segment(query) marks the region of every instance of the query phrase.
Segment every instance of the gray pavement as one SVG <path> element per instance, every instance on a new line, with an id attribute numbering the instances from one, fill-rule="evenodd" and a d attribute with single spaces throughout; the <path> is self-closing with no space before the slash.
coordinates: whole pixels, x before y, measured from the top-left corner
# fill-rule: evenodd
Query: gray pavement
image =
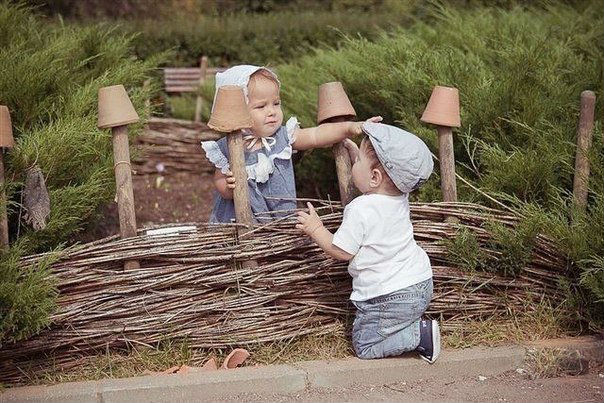
<path id="1" fill-rule="evenodd" d="M 427 379 L 451 380 L 481 377 L 490 378 L 522 367 L 528 348 L 552 348 L 547 345 L 532 344 L 528 346 L 513 346 L 490 348 L 475 348 L 456 350 L 444 350 L 436 364 L 430 365 L 413 354 L 401 357 L 377 360 L 360 360 L 355 358 L 302 362 L 289 365 L 275 365 L 239 368 L 231 370 L 165 375 L 66 383 L 48 386 L 33 386 L 7 389 L 0 396 L 0 403 L 9 402 L 188 402 L 210 401 L 238 396 L 292 396 L 310 390 L 345 389 L 368 385 L 409 384 Z M 604 350 L 604 344 L 601 339 L 589 338 L 559 340 L 554 348 L 576 350 L 584 354 L 595 354 L 600 361 Z"/>

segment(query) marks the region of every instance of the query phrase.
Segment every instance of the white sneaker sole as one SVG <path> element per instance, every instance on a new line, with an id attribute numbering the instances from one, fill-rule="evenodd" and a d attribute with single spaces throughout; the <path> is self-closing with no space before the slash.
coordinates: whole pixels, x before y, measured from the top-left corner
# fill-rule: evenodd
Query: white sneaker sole
<path id="1" fill-rule="evenodd" d="M 428 362 L 432 363 L 431 364 L 435 362 L 438 358 L 440 354 L 441 346 L 441 338 L 439 325 L 437 321 L 436 320 L 432 320 L 432 324 L 433 346 L 433 351 L 432 360 Z"/>

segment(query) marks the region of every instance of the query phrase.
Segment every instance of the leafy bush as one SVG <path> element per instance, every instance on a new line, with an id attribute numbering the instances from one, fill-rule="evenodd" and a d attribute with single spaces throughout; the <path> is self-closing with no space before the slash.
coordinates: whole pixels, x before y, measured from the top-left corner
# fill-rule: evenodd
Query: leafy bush
<path id="1" fill-rule="evenodd" d="M 519 7 L 509 9 L 479 8 L 468 10 L 435 7 L 425 20 L 393 33 L 385 33 L 375 42 L 360 38 L 349 38 L 341 49 L 319 49 L 313 54 L 277 68 L 283 86 L 282 96 L 287 115 L 297 115 L 306 126 L 315 124 L 317 86 L 323 82 L 341 80 L 361 120 L 380 113 L 387 123 L 395 124 L 417 134 L 437 153 L 435 129 L 419 121 L 434 85 L 454 86 L 460 91 L 462 127 L 454 131 L 457 172 L 483 191 L 523 210 L 527 218 L 535 215 L 534 227 L 519 228 L 512 234 L 493 229 L 501 241 L 496 245 L 508 259 L 501 260 L 499 270 L 513 274 L 530 251 L 531 238 L 537 230 L 552 236 L 567 253 L 576 270 L 568 292 L 575 293 L 581 284 L 584 294 L 568 295 L 588 301 L 585 317 L 601 328 L 603 302 L 594 302 L 603 290 L 601 258 L 604 252 L 601 230 L 604 225 L 603 181 L 602 168 L 604 164 L 602 147 L 604 22 L 599 1 L 586 1 L 570 6 L 558 3 L 540 9 Z M 571 197 L 580 93 L 586 89 L 596 91 L 597 99 L 588 210 L 585 214 L 573 212 Z M 331 150 L 314 150 L 296 166 L 297 183 L 302 194 L 338 195 Z M 439 200 L 438 167 L 432 179 L 412 197 L 425 201 Z M 490 200 L 458 182 L 459 200 L 491 204 Z M 476 259 L 469 253 L 463 265 L 473 268 Z M 456 246 L 463 248 L 472 246 L 467 239 Z"/>
<path id="2" fill-rule="evenodd" d="M 481 248 L 477 238 L 468 228 L 461 228 L 456 234 L 454 238 L 444 240 L 445 245 L 447 246 L 448 256 L 452 263 L 467 272 L 471 272 L 483 267 L 483 263 L 485 260 L 485 255 Z"/>
<path id="3" fill-rule="evenodd" d="M 47 281 L 44 267 L 24 272 L 16 266 L 19 255 L 48 250 L 60 246 L 92 219 L 98 207 L 112 199 L 114 188 L 111 135 L 109 131 L 97 129 L 97 92 L 100 87 L 120 83 L 130 90 L 129 94 L 143 122 L 147 114 L 143 104 L 153 87 L 143 89 L 142 84 L 159 60 L 156 56 L 142 62 L 131 57 L 131 38 L 102 25 L 79 28 L 46 25 L 24 6 L 0 3 L 0 104 L 9 106 L 17 146 L 5 155 L 7 181 L 5 186 L 12 243 L 12 249 L 0 253 L 0 343 L 11 331 L 13 340 L 31 334 L 44 325 L 53 306 L 55 291 Z M 22 210 L 20 203 L 25 170 L 35 164 L 41 167 L 50 196 L 51 211 L 46 228 L 36 232 L 20 221 Z M 131 135 L 136 135 L 142 123 L 132 126 Z"/>
<path id="4" fill-rule="evenodd" d="M 321 50 L 294 63 L 278 66 L 277 70 L 283 83 L 282 95 L 286 112 L 297 115 L 305 125 L 315 124 L 317 86 L 326 81 L 341 80 L 361 119 L 380 113 L 387 123 L 395 123 L 417 134 L 436 151 L 436 134 L 434 129 L 423 124 L 419 120 L 434 85 L 449 85 L 459 88 L 461 100 L 462 127 L 455 131 L 455 152 L 461 173 L 488 189 L 516 195 L 521 199 L 548 203 L 552 184 L 567 189 L 571 184 L 580 91 L 587 89 L 602 93 L 602 19 L 596 4 L 589 3 L 583 10 L 559 5 L 545 11 L 516 8 L 509 11 L 490 9 L 459 11 L 437 8 L 433 18 L 391 35 L 385 34 L 374 43 L 364 39 L 349 39 L 341 50 Z M 317 176 L 303 166 L 297 171 L 299 182 L 316 182 Z M 527 176 L 527 164 L 538 164 L 548 168 Z M 601 98 L 595 115 L 599 118 L 603 115 Z M 333 187 L 322 191 L 336 194 Z M 502 155 L 513 158 L 502 163 Z"/>

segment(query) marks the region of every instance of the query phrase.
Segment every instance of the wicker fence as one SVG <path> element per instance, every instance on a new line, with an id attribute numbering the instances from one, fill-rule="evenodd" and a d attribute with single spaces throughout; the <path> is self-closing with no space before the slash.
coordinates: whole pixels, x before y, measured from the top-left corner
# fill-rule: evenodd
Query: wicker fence
<path id="1" fill-rule="evenodd" d="M 45 254 L 27 257 L 21 261 L 24 268 L 53 258 L 52 271 L 59 289 L 59 310 L 52 316 L 52 325 L 40 334 L 17 345 L 6 345 L 0 352 L 0 381 L 13 384 L 23 382 L 23 370 L 42 370 L 51 363 L 66 368 L 77 365 L 82 357 L 110 349 L 119 349 L 134 345 L 152 345 L 164 339 L 186 339 L 193 348 L 236 346 L 291 338 L 299 335 L 328 333 L 340 327 L 353 312 L 348 302 L 351 286 L 345 263 L 333 260 L 294 228 L 293 221 L 281 220 L 255 229 L 252 235 L 238 241 L 234 225 L 192 224 L 173 232 L 141 230 L 137 237 L 123 240 L 116 236 L 83 245 L 71 247 L 55 255 Z M 497 259 L 498 252 L 489 249 L 490 234 L 485 226 L 488 221 L 514 226 L 519 219 L 501 211 L 465 203 L 412 204 L 412 216 L 416 240 L 428 253 L 434 269 L 435 295 L 428 314 L 440 317 L 446 330 L 469 318 L 483 318 L 534 308 L 533 302 L 544 298 L 559 299 L 558 280 L 564 273 L 566 262 L 548 239 L 538 236 L 531 260 L 514 278 L 487 272 L 463 272 L 451 264 L 443 240 L 454 237 L 460 228 L 467 228 L 476 236 L 486 256 Z M 328 229 L 335 230 L 341 222 L 341 205 L 316 201 Z M 134 258 L 140 262 L 140 269 L 124 270 L 123 261 Z M 254 258 L 260 265 L 253 269 L 243 269 L 240 262 Z M 453 216 L 458 222 L 444 219 Z"/>

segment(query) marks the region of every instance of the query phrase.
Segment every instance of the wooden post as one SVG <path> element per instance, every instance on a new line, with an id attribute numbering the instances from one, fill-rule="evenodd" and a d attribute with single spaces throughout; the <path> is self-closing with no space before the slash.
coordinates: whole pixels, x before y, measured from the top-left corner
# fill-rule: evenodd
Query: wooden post
<path id="1" fill-rule="evenodd" d="M 321 84 L 318 89 L 317 124 L 351 121 L 356 119 L 356 113 L 340 81 Z M 350 156 L 343 142 L 341 142 L 333 145 L 332 149 L 335 161 L 340 195 L 341 204 L 345 206 L 358 194 L 357 190 L 353 183 L 351 169 L 354 162 L 350 160 Z"/>
<path id="2" fill-rule="evenodd" d="M 9 246 L 9 235 L 8 231 L 7 210 L 6 206 L 7 200 L 6 195 L 4 191 L 0 194 L 1 200 L 2 198 L 0 209 L 0 249 L 7 249 Z M 0 146 L 0 186 L 4 186 L 4 169 L 3 156 L 4 148 Z"/>
<path id="3" fill-rule="evenodd" d="M 584 211 L 587 205 L 588 186 L 590 170 L 589 153 L 591 147 L 594 122 L 595 92 L 586 90 L 581 93 L 581 101 L 580 116 L 577 134 L 577 146 L 575 164 L 575 171 L 573 185 L 573 197 L 575 205 L 581 210 Z"/>
<path id="4" fill-rule="evenodd" d="M 241 130 L 229 133 L 227 138 L 229 153 L 229 165 L 235 179 L 235 188 L 233 191 L 233 197 L 236 219 L 237 223 L 246 225 L 246 229 L 238 228 L 237 230 L 239 239 L 244 237 L 246 232 L 253 227 L 254 221 L 249 201 L 247 174 L 245 167 L 244 144 L 243 136 Z M 254 268 L 258 266 L 257 260 L 247 260 L 242 262 L 242 268 Z"/>
<path id="5" fill-rule="evenodd" d="M 145 109 L 148 117 L 149 116 L 151 115 L 151 102 L 150 98 L 146 98 L 145 101 Z M 151 84 L 151 79 L 146 79 L 143 83 L 143 88 L 144 92 L 147 92 Z"/>
<path id="6" fill-rule="evenodd" d="M 3 157 L 4 149 L 14 147 L 14 140 L 12 130 L 12 125 L 9 111 L 7 106 L 0 105 L 0 186 L 4 186 L 4 166 Z M 0 213 L 0 249 L 7 249 L 9 246 L 9 239 L 7 215 L 7 204 L 8 200 L 4 191 L 0 195 L 1 200 Z"/>
<path id="7" fill-rule="evenodd" d="M 136 221 L 132 179 L 129 149 L 128 132 L 127 125 L 112 127 L 112 138 L 114 157 L 114 167 L 116 182 L 116 189 L 121 238 L 135 237 L 137 234 L 137 226 Z M 136 269 L 140 268 L 138 261 L 130 260 L 124 263 L 124 269 Z"/>
<path id="8" fill-rule="evenodd" d="M 244 144 L 242 132 L 238 130 L 227 135 L 229 154 L 229 162 L 231 171 L 235 179 L 235 188 L 233 192 L 233 198 L 237 223 L 244 224 L 250 229 L 254 222 L 249 202 L 248 186 L 247 181 L 247 173 L 245 167 Z"/>
<path id="9" fill-rule="evenodd" d="M 200 62 L 200 72 L 199 87 L 201 88 L 205 81 L 206 73 L 207 75 L 208 60 L 207 56 L 202 56 Z M 196 122 L 201 122 L 201 115 L 203 103 L 203 99 L 198 90 L 194 120 Z"/>
<path id="10" fill-rule="evenodd" d="M 114 157 L 114 169 L 116 180 L 116 188 L 121 238 L 127 238 L 136 236 L 137 232 L 132 181 L 127 124 L 137 122 L 139 118 L 122 84 L 99 89 L 98 111 L 98 128 L 111 128 Z M 139 262 L 135 260 L 126 260 L 124 264 L 124 269 L 136 269 L 140 267 Z"/>
<path id="11" fill-rule="evenodd" d="M 352 161 L 350 160 L 350 156 L 343 142 L 341 142 L 334 145 L 332 149 L 334 156 L 338 181 L 341 202 L 342 206 L 346 206 L 355 196 L 357 191 L 352 178 Z"/>
<path id="12" fill-rule="evenodd" d="M 441 188 L 444 202 L 457 202 L 457 195 L 455 171 L 455 162 L 453 144 L 453 137 L 451 127 L 441 126 L 437 126 L 439 155 L 440 166 Z"/>
<path id="13" fill-rule="evenodd" d="M 237 233 L 241 238 L 253 227 L 254 221 L 249 201 L 247 173 L 245 167 L 244 143 L 242 129 L 252 127 L 252 120 L 247 106 L 242 88 L 235 86 L 222 86 L 218 90 L 208 124 L 211 129 L 227 134 L 227 141 L 229 152 L 229 165 L 235 179 L 235 187 L 233 194 L 235 213 L 237 223 L 245 225 L 245 229 L 238 227 Z M 257 261 L 253 260 L 242 261 L 243 268 L 250 268 L 257 267 Z"/>
<path id="14" fill-rule="evenodd" d="M 457 89 L 452 87 L 436 86 L 433 90 L 427 105 L 421 118 L 422 122 L 430 123 L 436 125 L 438 136 L 439 159 L 440 169 L 442 197 L 444 202 L 457 202 L 457 194 L 455 168 L 455 162 L 452 127 L 461 127 L 459 101 L 459 94 Z M 447 216 L 444 221 L 451 222 L 459 221 L 453 216 Z"/>

